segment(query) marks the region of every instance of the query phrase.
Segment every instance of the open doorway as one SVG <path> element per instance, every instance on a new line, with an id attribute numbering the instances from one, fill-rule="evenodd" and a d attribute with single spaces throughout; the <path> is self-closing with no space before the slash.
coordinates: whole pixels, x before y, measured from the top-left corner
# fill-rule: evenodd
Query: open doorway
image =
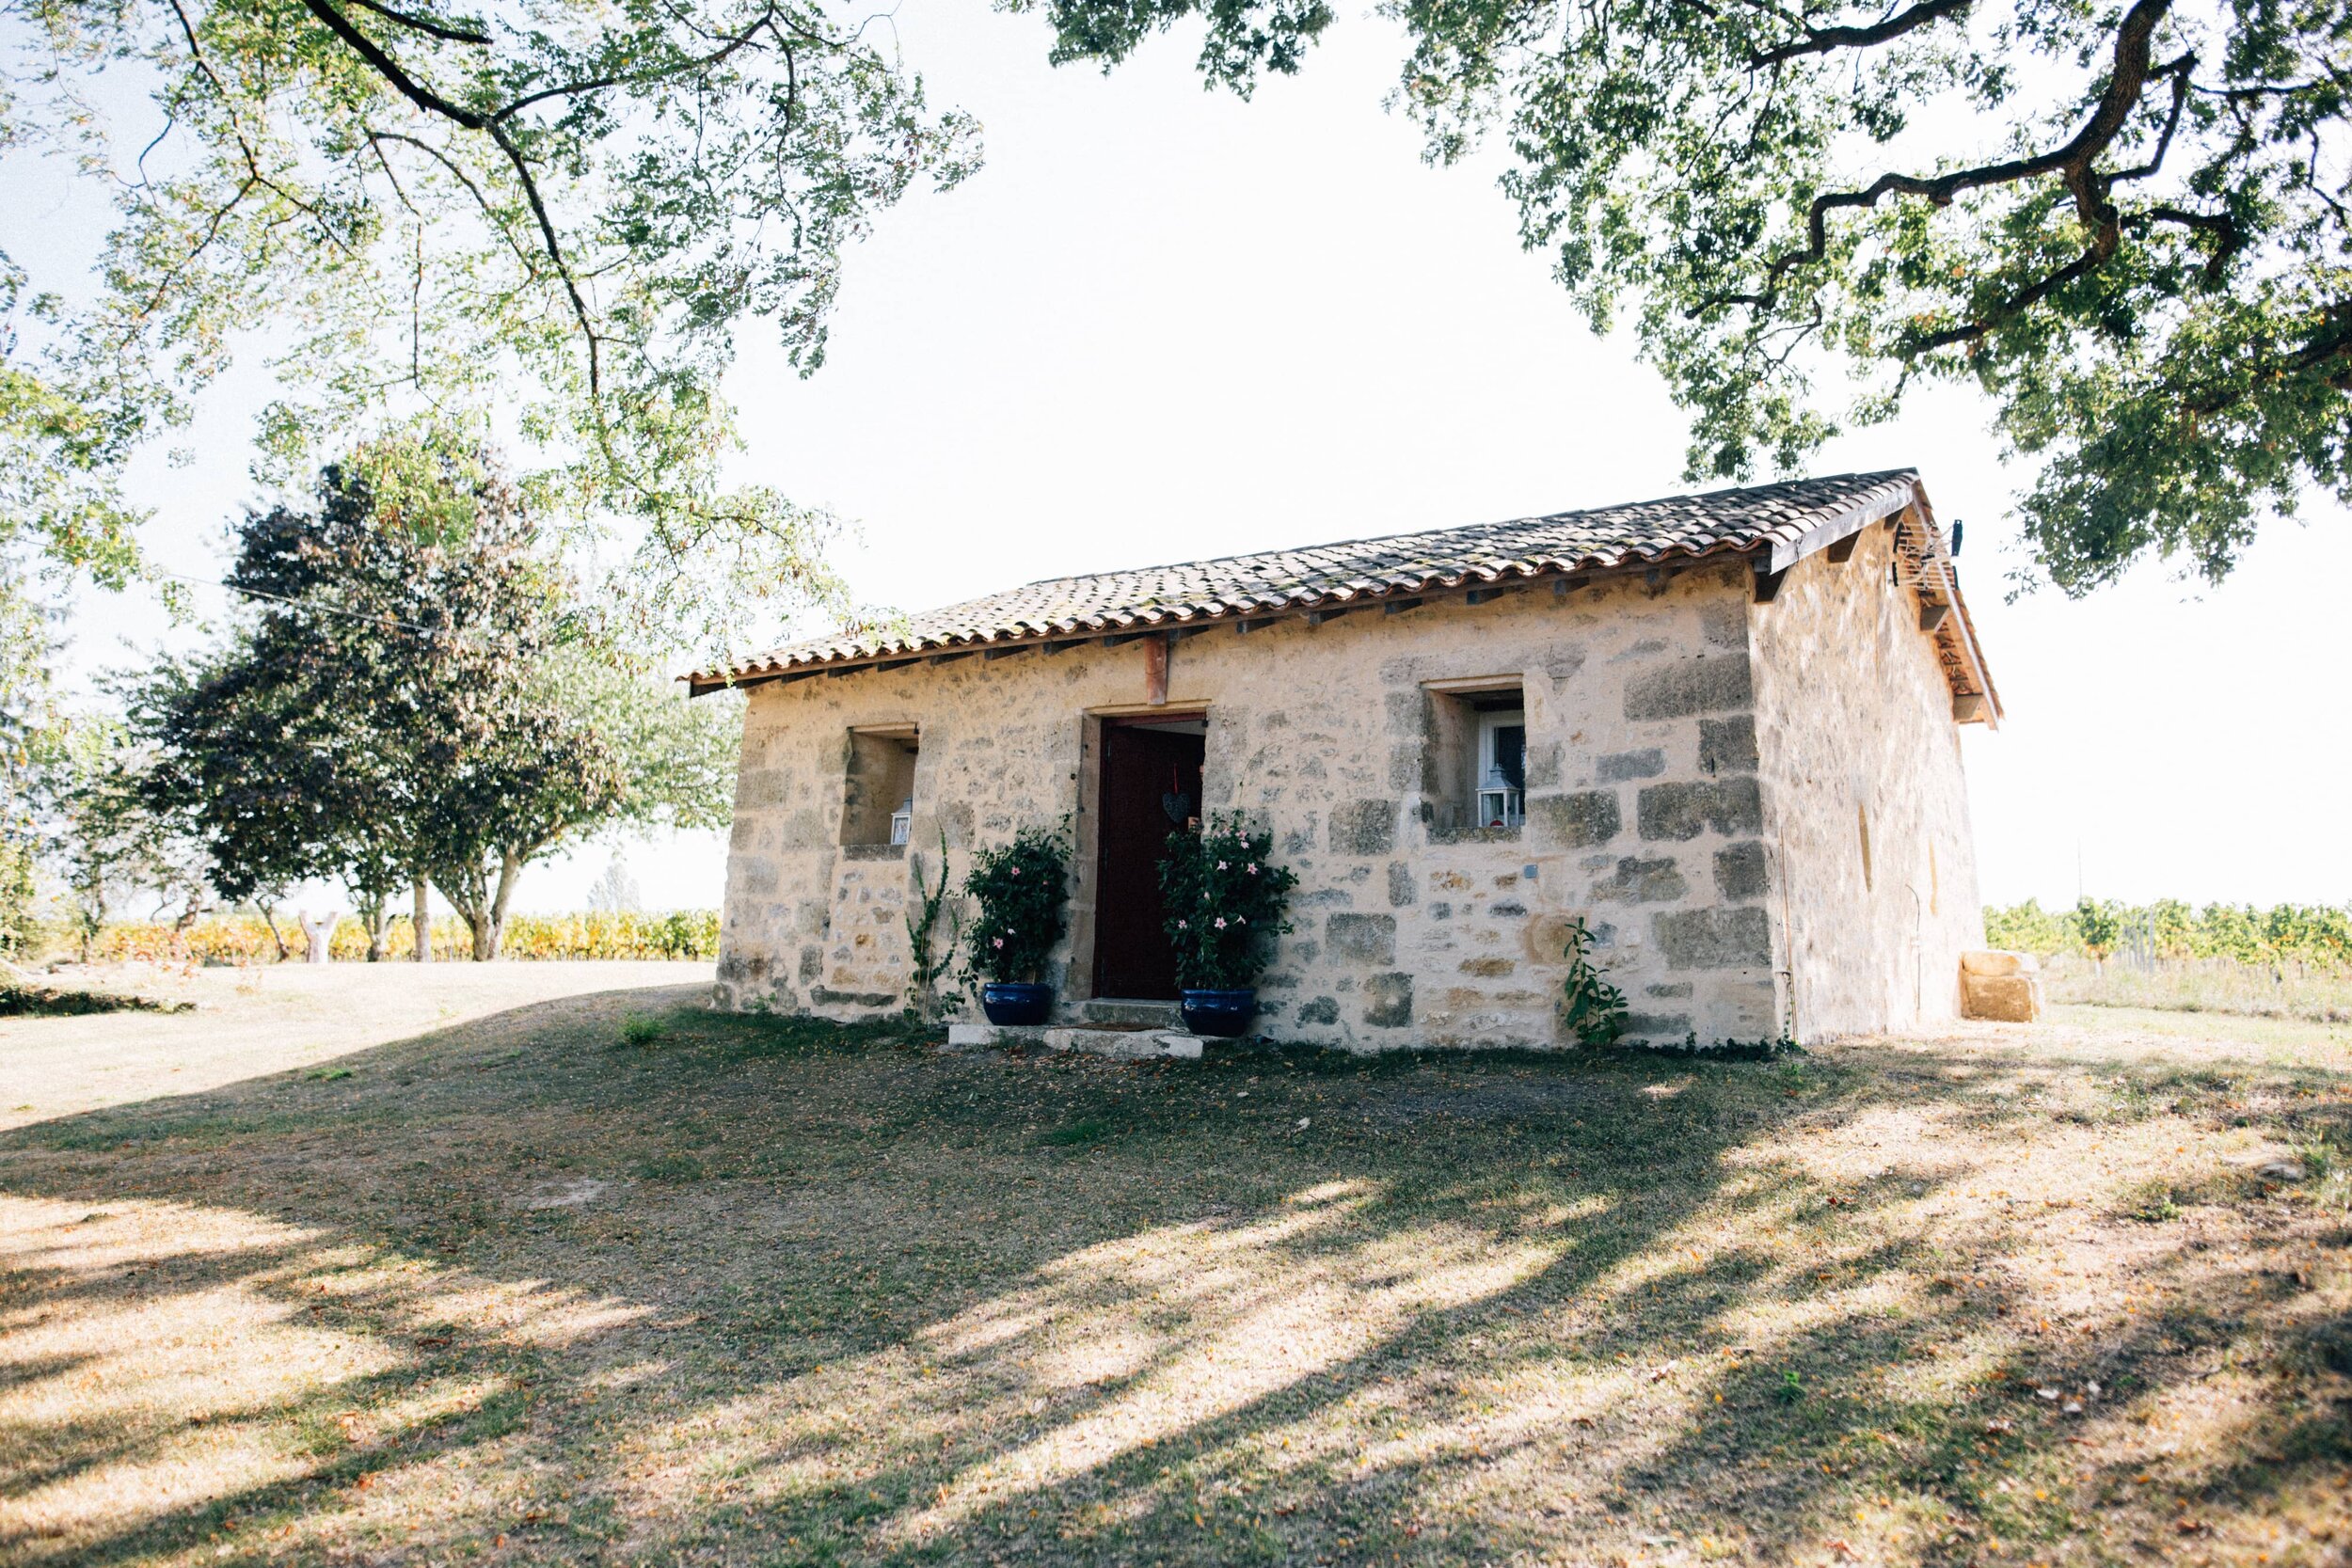
<path id="1" fill-rule="evenodd" d="M 1104 719 L 1102 733 L 1098 873 L 1094 904 L 1094 996 L 1105 998 L 1174 1000 L 1178 995 L 1173 952 L 1165 934 L 1158 870 L 1168 834 L 1194 823 L 1201 814 L 1202 769 L 1207 728 L 1205 715 L 1194 714 Z"/>

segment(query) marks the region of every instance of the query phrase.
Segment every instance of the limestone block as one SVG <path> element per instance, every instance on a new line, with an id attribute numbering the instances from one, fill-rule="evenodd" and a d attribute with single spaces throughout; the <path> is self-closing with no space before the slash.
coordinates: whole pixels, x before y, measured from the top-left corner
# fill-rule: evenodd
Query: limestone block
<path id="1" fill-rule="evenodd" d="M 951 1049 L 964 1050 L 988 1048 L 997 1044 L 1001 1031 L 996 1025 L 987 1023 L 959 1022 L 949 1024 L 947 1043 Z"/>
<path id="2" fill-rule="evenodd" d="M 2028 954 L 2000 950 L 1963 951 L 1960 960 L 1963 974 L 1997 977 L 2039 974 L 2038 959 Z"/>
<path id="3" fill-rule="evenodd" d="M 2040 977 L 2032 974 L 1994 975 L 1963 973 L 1963 1010 L 1968 1018 L 1996 1022 L 2033 1022 L 2041 1018 L 2044 1006 Z"/>

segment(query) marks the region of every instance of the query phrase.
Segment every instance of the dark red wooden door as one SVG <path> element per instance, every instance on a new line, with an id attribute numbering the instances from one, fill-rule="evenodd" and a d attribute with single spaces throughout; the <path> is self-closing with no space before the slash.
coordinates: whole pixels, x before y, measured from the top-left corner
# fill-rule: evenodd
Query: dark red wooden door
<path id="1" fill-rule="evenodd" d="M 1164 932 L 1158 868 L 1168 834 L 1200 813 L 1204 736 L 1106 721 L 1103 734 L 1099 872 L 1095 903 L 1095 995 L 1114 998 L 1173 999 L 1178 995 L 1172 950 Z"/>

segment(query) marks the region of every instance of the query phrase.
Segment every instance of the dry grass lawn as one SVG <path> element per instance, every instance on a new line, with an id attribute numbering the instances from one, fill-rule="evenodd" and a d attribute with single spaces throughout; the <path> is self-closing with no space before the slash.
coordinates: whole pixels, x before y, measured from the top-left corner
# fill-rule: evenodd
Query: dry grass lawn
<path id="1" fill-rule="evenodd" d="M 0 1023 L 0 1560 L 12 1564 L 420 1563 L 2341 1563 L 2352 1560 L 2352 1029 L 2080 1008 L 2048 1026 L 1843 1045 L 1781 1063 L 1239 1053 L 1193 1065 L 941 1054 L 919 1038 L 707 1016 L 658 971 L 516 964 L 198 978 L 199 1012 Z"/>

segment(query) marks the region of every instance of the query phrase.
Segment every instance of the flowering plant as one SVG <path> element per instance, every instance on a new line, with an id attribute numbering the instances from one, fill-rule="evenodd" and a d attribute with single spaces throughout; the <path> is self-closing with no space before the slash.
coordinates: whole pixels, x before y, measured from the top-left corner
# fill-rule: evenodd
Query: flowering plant
<path id="1" fill-rule="evenodd" d="M 1263 946 L 1292 927 L 1282 918 L 1296 873 L 1269 862 L 1270 833 L 1247 832 L 1238 813 L 1216 819 L 1200 832 L 1180 832 L 1170 835 L 1160 871 L 1166 930 L 1174 951 L 1180 986 L 1189 989 L 1230 990 L 1246 988 L 1261 967 Z"/>
<path id="2" fill-rule="evenodd" d="M 1038 979 L 1066 927 L 1068 846 L 1063 825 L 1048 828 L 1033 825 L 1023 829 L 1007 844 L 976 852 L 962 889 L 979 907 L 970 929 L 970 955 L 962 974 L 966 981 L 1029 982 Z"/>

